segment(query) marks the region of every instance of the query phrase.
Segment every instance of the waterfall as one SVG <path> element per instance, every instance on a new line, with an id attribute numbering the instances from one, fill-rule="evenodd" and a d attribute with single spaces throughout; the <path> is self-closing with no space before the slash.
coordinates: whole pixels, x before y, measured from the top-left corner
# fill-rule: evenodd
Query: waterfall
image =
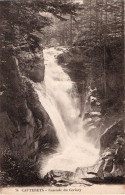
<path id="1" fill-rule="evenodd" d="M 83 126 L 83 120 L 79 116 L 79 108 L 77 98 L 73 94 L 74 85 L 71 80 L 69 76 L 64 72 L 62 67 L 58 65 L 56 60 L 56 56 L 62 52 L 53 48 L 49 48 L 44 50 L 44 56 L 46 68 L 45 71 L 45 78 L 44 83 L 34 84 L 34 87 L 38 94 L 40 100 L 45 109 L 49 115 L 52 121 L 60 144 L 58 148 L 56 153 L 51 155 L 47 157 L 43 168 L 43 164 L 42 167 L 41 174 L 44 175 L 51 170 L 57 170 L 74 171 L 78 167 L 85 167 L 90 166 L 94 164 L 98 158 L 98 150 L 94 148 L 94 146 L 86 141 L 85 136 L 85 132 Z"/>

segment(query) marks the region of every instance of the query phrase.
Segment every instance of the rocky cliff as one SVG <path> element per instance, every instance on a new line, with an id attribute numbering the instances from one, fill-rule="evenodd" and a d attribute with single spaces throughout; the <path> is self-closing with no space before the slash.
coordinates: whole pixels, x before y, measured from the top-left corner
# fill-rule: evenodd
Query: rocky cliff
<path id="1" fill-rule="evenodd" d="M 1 72 L 4 79 L 0 82 L 5 84 L 1 86 L 0 105 L 1 111 L 0 116 L 1 147 L 1 151 L 0 155 L 1 161 L 1 171 L 11 175 L 10 177 L 10 181 L 3 181 L 3 183 L 16 182 L 20 185 L 26 182 L 25 178 L 23 181 L 19 181 L 22 176 L 27 178 L 29 174 L 33 174 L 36 179 L 29 181 L 29 183 L 38 182 L 39 157 L 41 157 L 41 153 L 44 154 L 49 152 L 53 152 L 55 147 L 58 143 L 58 141 L 54 129 L 53 125 L 47 113 L 40 102 L 37 94 L 34 89 L 32 85 L 32 81 L 37 82 L 42 82 L 44 79 L 44 73 L 45 67 L 43 57 L 43 52 L 41 48 L 33 53 L 29 52 L 25 52 L 26 58 L 23 54 L 23 52 L 20 47 L 15 49 L 13 45 L 6 47 L 6 53 L 3 52 L 2 59 Z M 18 176 L 15 175 L 15 172 L 12 176 L 13 171 L 18 171 Z M 26 167 L 27 173 L 22 172 Z M 27 64 L 23 67 L 21 63 Z M 33 56 L 28 58 L 28 54 Z M 30 63 L 28 64 L 27 62 L 30 58 Z M 5 177 L 5 180 L 9 177 Z M 12 178 L 17 177 L 16 179 Z"/>
<path id="2" fill-rule="evenodd" d="M 111 177 L 112 178 L 123 177 L 125 173 L 124 159 L 125 159 L 124 153 L 125 147 L 124 121 L 123 106 L 123 81 L 124 80 L 120 79 L 121 72 L 113 73 L 111 78 L 111 74 L 107 74 L 106 77 L 107 90 L 105 96 L 105 91 L 103 87 L 104 81 L 100 82 L 101 71 L 99 65 L 101 59 L 98 48 L 94 48 L 91 54 L 83 47 L 74 46 L 73 48 L 66 51 L 58 56 L 58 62 L 69 75 L 73 82 L 77 83 L 77 88 L 79 93 L 81 109 L 80 117 L 82 117 L 85 125 L 84 126 L 89 142 L 93 142 L 95 146 L 100 148 L 100 158 L 98 162 L 89 170 L 84 168 L 77 168 L 77 173 L 82 174 L 82 178 L 87 177 L 86 172 L 90 173 L 96 176 L 102 179 Z M 111 72 L 111 67 L 112 59 L 108 60 L 110 58 L 107 53 L 107 71 Z M 91 63 L 96 62 L 98 67 L 98 71 L 96 66 Z M 116 80 L 120 84 L 114 85 Z M 96 68 L 96 76 L 95 74 L 95 70 Z"/>

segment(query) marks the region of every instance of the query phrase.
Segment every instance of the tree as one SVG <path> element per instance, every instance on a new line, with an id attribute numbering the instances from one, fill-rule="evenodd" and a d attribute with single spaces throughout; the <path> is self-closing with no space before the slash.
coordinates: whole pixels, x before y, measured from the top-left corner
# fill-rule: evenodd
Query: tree
<path id="1" fill-rule="evenodd" d="M 87 85 L 93 88 L 97 86 L 98 95 L 101 101 L 102 117 L 103 115 L 106 125 L 110 120 L 116 120 L 120 117 L 123 117 L 123 93 L 124 89 L 123 84 L 124 80 L 123 75 L 123 69 L 124 43 L 124 36 L 123 32 L 124 24 L 124 3 L 121 1 L 112 1 L 108 0 L 106 1 L 102 0 L 90 1 L 85 0 L 83 5 L 84 9 L 77 12 L 77 15 L 76 15 L 72 25 L 73 27 L 73 51 L 69 50 L 73 53 L 72 61 L 74 62 L 69 62 L 75 65 L 74 66 L 75 74 L 78 75 L 77 70 L 79 69 L 87 74 L 81 78 Z M 82 55 L 81 61 L 77 64 L 77 57 L 76 53 L 78 52 Z M 77 82 L 80 94 L 80 95 L 86 90 L 82 90 L 81 83 Z M 82 100 L 81 108 L 85 102 Z M 76 57 L 76 60 L 73 59 Z"/>

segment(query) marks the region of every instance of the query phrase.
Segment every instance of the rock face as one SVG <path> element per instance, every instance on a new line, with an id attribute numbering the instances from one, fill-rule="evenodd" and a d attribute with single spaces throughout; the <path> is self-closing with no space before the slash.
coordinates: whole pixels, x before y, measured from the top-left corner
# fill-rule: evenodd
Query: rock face
<path id="1" fill-rule="evenodd" d="M 125 174 L 125 167 L 124 163 L 125 157 L 125 141 L 124 124 L 123 119 L 122 119 L 117 122 L 115 122 L 112 126 L 105 130 L 100 139 L 100 146 L 101 154 L 100 158 L 104 161 L 103 165 L 101 169 L 104 175 L 104 177 L 113 177 L 124 176 Z"/>
<path id="2" fill-rule="evenodd" d="M 84 178 L 87 178 L 89 182 L 90 181 L 94 180 L 96 183 L 97 181 L 97 179 L 90 177 L 92 179 L 89 179 L 89 175 L 87 174 L 90 174 L 98 178 L 98 182 L 101 179 L 104 183 L 108 178 L 117 179 L 116 181 L 118 182 L 119 178 L 121 178 L 121 181 L 119 182 L 124 182 L 125 170 L 125 163 L 124 165 L 125 157 L 125 135 L 123 129 L 123 120 L 121 119 L 113 124 L 110 128 L 106 129 L 104 133 L 102 135 L 100 141 L 100 147 L 101 151 L 100 152 L 100 156 L 97 162 L 91 167 L 85 168 L 80 167 L 76 169 L 76 172 Z"/>
<path id="3" fill-rule="evenodd" d="M 64 53 L 58 56 L 58 62 L 70 76 L 70 77 L 77 85 L 82 104 L 81 105 L 81 112 L 79 116 L 81 117 L 83 112 L 85 113 L 83 118 L 84 122 L 84 129 L 86 129 L 87 134 L 89 142 L 93 142 L 98 148 L 100 144 L 100 157 L 97 163 L 93 167 L 87 168 L 82 167 L 77 169 L 77 172 L 83 176 L 83 178 L 89 178 L 88 173 L 94 176 L 103 180 L 110 177 L 112 178 L 121 177 L 125 176 L 125 168 L 124 164 L 125 158 L 125 139 L 124 128 L 123 115 L 123 111 L 122 106 L 123 108 L 122 83 L 118 82 L 117 86 L 112 84 L 117 81 L 117 74 L 113 73 L 112 79 L 110 74 L 106 74 L 106 82 L 107 86 L 106 97 L 105 95 L 103 83 L 100 85 L 101 83 L 98 77 L 103 73 L 99 72 L 96 68 L 101 66 L 94 66 L 98 64 L 97 58 L 100 59 L 99 53 L 97 48 L 97 56 L 91 56 L 92 63 L 88 58 L 92 54 L 86 52 L 83 47 L 79 48 L 75 47 Z M 89 94 L 91 89 L 96 89 L 94 93 Z M 121 91 L 121 95 L 117 94 L 116 90 L 117 91 Z M 107 62 L 107 70 L 109 64 Z M 95 61 L 97 64 L 94 64 Z M 80 74 L 78 71 L 79 68 Z M 87 107 L 87 109 L 84 108 Z"/>
<path id="4" fill-rule="evenodd" d="M 2 94 L 0 99 L 1 107 L 1 111 L 2 111 L 1 115 L 4 120 L 0 120 L 1 134 L 3 135 L 1 139 L 1 149 L 2 147 L 0 158 L 4 160 L 5 158 L 8 163 L 2 163 L 1 167 L 3 171 L 9 172 L 11 176 L 15 177 L 15 174 L 12 176 L 12 170 L 20 168 L 20 178 L 21 176 L 21 172 L 26 168 L 30 176 L 31 172 L 30 173 L 31 167 L 34 167 L 34 171 L 38 175 L 38 159 L 42 152 L 44 153 L 51 148 L 52 151 L 58 143 L 58 141 L 54 129 L 53 125 L 48 115 L 44 109 L 40 101 L 39 100 L 38 96 L 34 90 L 31 83 L 29 79 L 21 75 L 18 64 L 18 61 L 16 57 L 12 55 L 8 51 L 8 57 L 6 61 L 2 65 L 2 71 L 5 78 L 7 78 L 6 82 L 7 86 L 6 90 Z M 46 144 L 48 140 L 48 148 L 46 151 Z M 14 165 L 12 163 L 14 159 Z M 4 104 L 4 109 L 2 108 Z M 6 164 L 6 167 L 3 165 Z M 43 149 L 41 152 L 41 148 Z M 24 175 L 25 178 L 25 172 Z"/>
<path id="5" fill-rule="evenodd" d="M 42 55 L 43 50 L 38 50 L 38 51 L 36 50 L 34 54 L 31 55 L 31 53 L 27 52 L 20 51 L 17 57 L 18 57 L 21 70 L 22 74 L 27 77 L 31 79 L 32 81 L 36 82 L 40 82 L 44 80 L 45 67 L 44 63 L 43 54 Z"/>
<path id="6" fill-rule="evenodd" d="M 85 81 L 86 74 L 84 70 L 83 60 L 84 58 L 82 55 L 81 51 L 77 48 L 73 48 L 69 51 L 65 51 L 62 55 L 61 53 L 58 57 L 58 63 L 62 65 L 66 64 L 64 65 L 66 66 L 63 66 L 65 72 L 66 70 L 66 73 L 68 73 L 70 77 L 73 81 L 74 82 L 78 83 L 81 82 L 81 84 L 84 79 Z M 78 85 L 79 87 L 80 89 L 80 84 Z M 77 71 L 77 75 L 76 73 Z"/>
<path id="7" fill-rule="evenodd" d="M 111 147 L 114 142 L 116 141 L 117 137 L 124 137 L 124 129 L 123 131 L 124 127 L 124 123 L 122 119 L 120 120 L 119 121 L 114 123 L 108 128 L 107 128 L 101 136 L 100 141 L 100 146 L 101 154 L 107 147 Z"/>

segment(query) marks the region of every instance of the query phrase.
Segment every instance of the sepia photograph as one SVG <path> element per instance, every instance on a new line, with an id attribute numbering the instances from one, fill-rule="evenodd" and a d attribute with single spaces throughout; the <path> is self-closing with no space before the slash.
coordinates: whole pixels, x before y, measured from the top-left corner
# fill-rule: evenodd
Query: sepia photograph
<path id="1" fill-rule="evenodd" d="M 125 194 L 125 82 L 125 53 L 124 49 L 125 21 L 125 0 L 0 0 L 0 194 L 71 194 Z"/>

